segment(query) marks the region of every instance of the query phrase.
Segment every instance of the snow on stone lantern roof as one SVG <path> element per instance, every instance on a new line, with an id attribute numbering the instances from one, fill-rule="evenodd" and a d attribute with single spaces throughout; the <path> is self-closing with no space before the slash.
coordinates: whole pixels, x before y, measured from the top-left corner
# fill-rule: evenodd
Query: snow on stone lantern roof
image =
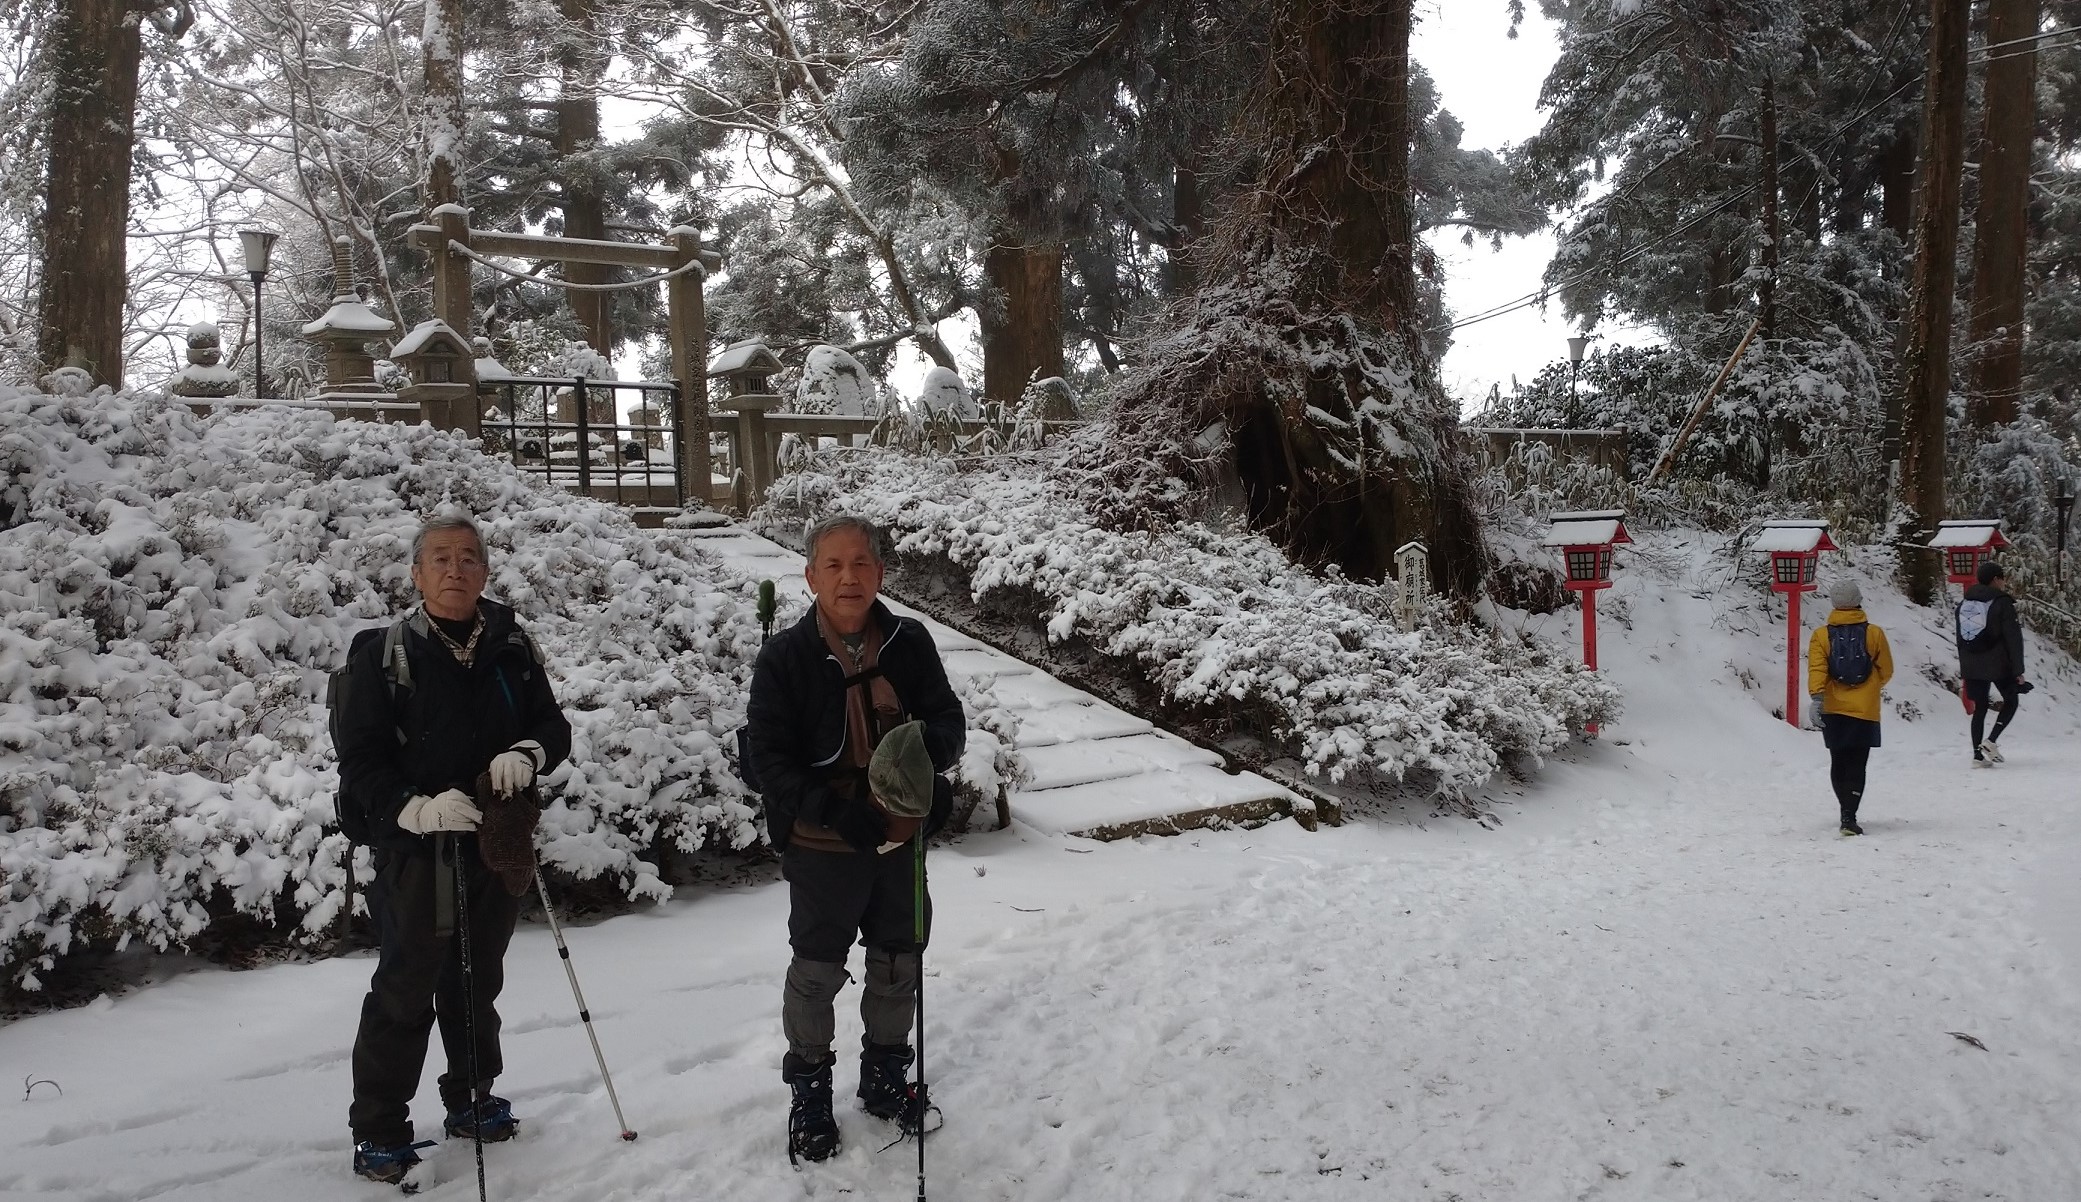
<path id="1" fill-rule="evenodd" d="M 712 377 L 747 371 L 758 371 L 768 374 L 778 373 L 784 366 L 775 353 L 768 347 L 763 338 L 753 337 L 730 344 L 709 363 L 706 374 Z"/>
<path id="2" fill-rule="evenodd" d="M 437 317 L 418 324 L 391 348 L 390 356 L 393 360 L 422 351 L 437 337 L 447 337 L 458 350 L 470 350 L 468 341 Z"/>
<path id="3" fill-rule="evenodd" d="M 1806 553 L 1840 549 L 1829 539 L 1827 522 L 1820 520 L 1778 520 L 1764 523 L 1760 532 L 1749 548 L 1752 553 Z"/>
<path id="4" fill-rule="evenodd" d="M 1559 512 L 1551 517 L 1552 527 L 1538 545 L 1549 547 L 1582 546 L 1633 542 L 1623 527 L 1623 511 L 1619 510 Z"/>
<path id="5" fill-rule="evenodd" d="M 317 319 L 303 326 L 300 331 L 307 337 L 340 336 L 344 338 L 356 336 L 365 341 L 392 333 L 397 328 L 391 321 L 378 315 L 361 301 L 355 290 L 352 266 L 351 242 L 344 236 L 335 239 L 333 248 L 335 287 L 335 296 L 331 307 Z"/>
<path id="6" fill-rule="evenodd" d="M 2000 530 L 2000 522 L 1994 519 L 1942 520 L 1928 547 L 1936 549 L 1967 548 L 2002 548 L 2010 545 Z"/>
<path id="7" fill-rule="evenodd" d="M 490 339 L 481 336 L 472 339 L 472 346 L 475 357 L 475 374 L 480 384 L 509 379 L 513 378 L 513 373 L 494 357 Z"/>

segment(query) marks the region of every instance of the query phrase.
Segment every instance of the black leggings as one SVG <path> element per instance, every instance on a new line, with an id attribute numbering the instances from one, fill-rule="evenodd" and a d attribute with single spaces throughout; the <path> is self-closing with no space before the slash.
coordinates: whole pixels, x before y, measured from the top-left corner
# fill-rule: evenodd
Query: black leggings
<path id="1" fill-rule="evenodd" d="M 1830 777 L 1844 820 L 1854 820 L 1866 785 L 1867 764 L 1871 748 L 1867 746 L 1834 748 L 1830 750 Z"/>
<path id="2" fill-rule="evenodd" d="M 1994 681 L 1967 679 L 1965 683 L 1966 696 L 1973 704 L 1970 724 L 1972 744 L 1976 755 L 1982 742 L 1992 740 L 1997 741 L 2016 713 L 2020 697 L 2013 679 Z M 1983 731 L 1990 698 L 1990 687 L 1998 689 L 2002 700 L 2000 714 L 1992 731 L 1983 738 Z"/>

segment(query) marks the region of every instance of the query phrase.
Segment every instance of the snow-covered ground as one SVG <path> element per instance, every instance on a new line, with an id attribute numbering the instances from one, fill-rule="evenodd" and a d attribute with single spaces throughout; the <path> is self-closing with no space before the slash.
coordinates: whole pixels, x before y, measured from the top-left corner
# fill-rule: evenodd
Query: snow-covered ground
<path id="1" fill-rule="evenodd" d="M 960 1200 L 1611 1199 L 2067 1199 L 2081 1196 L 2081 1031 L 2081 855 L 2074 667 L 2040 656 L 2001 770 L 1968 772 L 1959 704 L 1920 669 L 1949 662 L 1938 620 L 1866 585 L 1900 659 L 1860 840 L 1836 836 L 1820 740 L 1770 717 L 1783 692 L 1783 613 L 1706 566 L 1702 541 L 1649 534 L 1603 606 L 1602 660 L 1627 693 L 1625 718 L 1524 785 L 1490 790 L 1491 820 L 1435 818 L 1416 805 L 1310 835 L 1293 825 L 1100 845 L 1013 827 L 934 852 L 938 932 L 927 961 L 928 1065 L 948 1126 L 929 1142 L 929 1197 Z M 798 1174 L 786 1166 L 777 1003 L 785 950 L 782 887 L 701 891 L 568 934 L 637 1143 L 620 1143 L 546 929 L 524 928 L 508 957 L 506 1094 L 527 1123 L 518 1142 L 488 1149 L 490 1196 L 501 1199 L 912 1199 L 915 1154 L 849 1106 L 852 1064 L 839 1070 L 846 1152 Z M 347 1054 L 369 960 L 184 975 L 125 996 L 0 1027 L 0 1081 L 54 1080 L 0 1104 L 0 1199 L 349 1199 L 384 1195 L 347 1174 Z M 433 1199 L 474 1195 L 469 1146 L 433 1149 Z M 422 1135 L 435 1133 L 431 1062 L 418 1116 Z M 851 989 L 841 1002 L 841 1044 L 858 1038 Z M 1575 638 L 1566 615 L 1534 620 L 1555 641 Z"/>

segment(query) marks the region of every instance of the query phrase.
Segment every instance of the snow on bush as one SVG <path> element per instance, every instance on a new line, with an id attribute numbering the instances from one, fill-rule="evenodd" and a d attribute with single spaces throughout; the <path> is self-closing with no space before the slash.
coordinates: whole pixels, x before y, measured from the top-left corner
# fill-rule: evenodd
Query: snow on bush
<path id="1" fill-rule="evenodd" d="M 845 509 L 885 525 L 895 556 L 948 562 L 967 574 L 976 601 L 1035 599 L 1044 609 L 1033 616 L 1053 641 L 1079 638 L 1184 707 L 1252 719 L 1314 773 L 1332 779 L 1420 776 L 1445 794 L 1463 794 L 1488 779 L 1508 756 L 1536 757 L 1560 747 L 1586 721 L 1610 719 L 1619 705 L 1615 687 L 1554 650 L 1495 629 L 1435 621 L 1421 633 L 1403 633 L 1386 619 L 1391 592 L 1297 569 L 1267 539 L 1185 521 L 1159 533 L 1105 530 L 1049 469 L 1053 450 L 964 464 L 881 449 L 828 453 L 774 488 L 753 521 L 777 532 L 796 532 L 807 515 Z M 1075 437 L 1105 437 L 1102 425 Z"/>
<path id="2" fill-rule="evenodd" d="M 639 530 L 616 508 L 545 488 L 507 464 L 433 428 L 335 420 L 322 412 L 275 407 L 199 419 L 160 398 L 106 393 L 58 396 L 0 388 L 0 969 L 26 987 L 60 955 L 87 945 L 141 938 L 157 948 L 185 941 L 227 907 L 315 934 L 330 928 L 345 898 L 344 839 L 333 828 L 336 779 L 322 698 L 327 671 L 342 662 L 352 634 L 403 613 L 416 600 L 407 569 L 410 543 L 423 514 L 448 506 L 478 517 L 493 563 L 488 595 L 514 605 L 535 636 L 574 728 L 573 760 L 550 776 L 540 844 L 545 865 L 576 877 L 609 879 L 633 899 L 668 894 L 650 857 L 656 849 L 741 848 L 762 837 L 758 801 L 744 792 L 722 750 L 742 720 L 744 693 L 760 637 L 751 585 L 705 556 L 684 532 Z M 982 727 L 966 769 L 986 788 L 1013 774 L 1008 721 L 985 689 L 965 695 Z"/>

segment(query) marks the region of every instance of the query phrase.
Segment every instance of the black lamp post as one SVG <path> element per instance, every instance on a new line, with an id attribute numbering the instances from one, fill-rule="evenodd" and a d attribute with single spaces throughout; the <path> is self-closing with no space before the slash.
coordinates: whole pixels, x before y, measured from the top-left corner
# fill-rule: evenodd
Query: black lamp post
<path id="1" fill-rule="evenodd" d="M 2057 533 L 2055 575 L 2056 584 L 2063 585 L 2063 568 L 2070 514 L 2075 502 L 2070 480 L 2063 476 L 2060 483 L 2060 491 L 2054 499 L 2058 522 Z"/>
<path id="2" fill-rule="evenodd" d="M 256 399 L 265 399 L 268 394 L 265 378 L 262 333 L 264 326 L 261 304 L 262 284 L 268 273 L 272 245 L 278 236 L 275 232 L 257 229 L 239 230 L 245 264 L 254 288 L 254 371 Z"/>
<path id="3" fill-rule="evenodd" d="M 1584 336 L 1571 336 L 1568 340 L 1571 368 L 1571 402 L 1579 401 L 1579 374 L 1581 365 L 1589 339 Z"/>

